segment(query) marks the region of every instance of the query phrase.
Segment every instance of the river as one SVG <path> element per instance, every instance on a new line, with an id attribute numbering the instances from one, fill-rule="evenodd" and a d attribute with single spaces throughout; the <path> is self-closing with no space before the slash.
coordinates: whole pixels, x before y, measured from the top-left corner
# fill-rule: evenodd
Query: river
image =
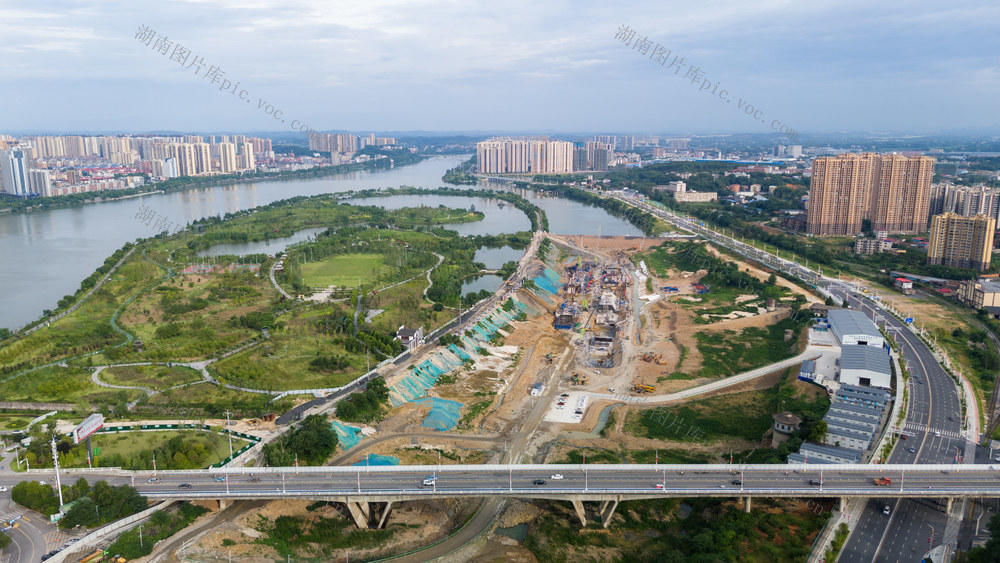
<path id="1" fill-rule="evenodd" d="M 118 201 L 0 216 L 0 311 L 0 327 L 16 328 L 38 318 L 44 309 L 53 309 L 60 298 L 75 291 L 82 280 L 91 274 L 112 253 L 126 242 L 154 235 L 156 222 L 184 225 L 193 220 L 250 208 L 295 196 L 405 186 L 435 188 L 445 185 L 441 178 L 445 171 L 466 160 L 466 155 L 431 157 L 417 164 L 378 172 L 354 172 L 321 178 L 249 182 L 223 186 L 197 188 Z M 368 203 L 392 207 L 416 204 L 437 205 L 441 203 L 468 209 L 471 204 L 487 215 L 484 221 L 448 226 L 463 234 L 513 232 L 531 228 L 528 219 L 511 205 L 500 208 L 494 200 L 448 196 L 405 196 L 364 200 Z M 599 226 L 604 235 L 640 234 L 633 226 L 599 209 L 563 199 L 540 197 L 533 193 L 518 191 L 547 211 L 551 232 L 563 234 L 597 234 Z M 140 211 L 144 209 L 155 215 L 144 222 Z M 268 252 L 280 250 L 272 240 Z M 506 189 L 503 185 L 484 186 Z"/>

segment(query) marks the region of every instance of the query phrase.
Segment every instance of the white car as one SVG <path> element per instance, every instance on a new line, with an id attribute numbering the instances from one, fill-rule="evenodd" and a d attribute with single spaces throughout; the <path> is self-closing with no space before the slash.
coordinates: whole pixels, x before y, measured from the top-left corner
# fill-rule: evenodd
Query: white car
<path id="1" fill-rule="evenodd" d="M 8 490 L 6 486 L 0 486 L 0 492 L 7 492 Z"/>
<path id="2" fill-rule="evenodd" d="M 564 479 L 564 476 L 561 474 L 554 474 L 549 477 L 553 480 L 560 480 Z"/>

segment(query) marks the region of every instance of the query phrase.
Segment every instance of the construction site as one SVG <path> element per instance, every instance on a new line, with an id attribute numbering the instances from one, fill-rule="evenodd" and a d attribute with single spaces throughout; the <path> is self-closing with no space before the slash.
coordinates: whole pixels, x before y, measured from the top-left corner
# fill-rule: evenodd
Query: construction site
<path id="1" fill-rule="evenodd" d="M 624 425 L 646 410 L 665 403 L 662 396 L 702 385 L 714 379 L 698 376 L 703 364 L 697 334 L 739 331 L 746 327 L 765 327 L 788 315 L 783 308 L 757 315 L 697 324 L 702 302 L 716 292 L 701 280 L 707 272 L 655 272 L 632 264 L 640 242 L 630 237 L 602 237 L 592 246 L 578 246 L 577 238 L 546 234 L 539 250 L 522 258 L 520 274 L 448 332 L 458 336 L 459 343 L 424 346 L 398 365 L 386 365 L 381 371 L 389 389 L 390 409 L 380 421 L 364 426 L 332 420 L 342 444 L 331 465 L 470 463 L 567 463 L 582 450 L 613 452 L 624 455 L 666 447 L 709 461 L 718 459 L 717 444 L 701 444 L 637 435 Z M 411 513 L 427 520 L 423 543 L 446 536 L 453 523 L 449 515 L 424 502 L 412 502 L 399 515 L 398 522 L 412 522 Z M 702 396 L 746 392 L 775 385 L 777 373 Z M 500 522 L 522 522 L 537 510 L 529 504 L 514 503 L 500 513 Z M 523 546 L 505 545 L 498 535 L 490 534 L 484 551 L 524 556 Z M 456 500 L 450 508 L 455 514 L 473 514 L 480 500 Z M 195 552 L 219 555 L 218 543 L 210 540 L 191 546 Z M 758 445 L 737 439 L 726 446 L 752 448 Z M 770 272 L 752 271 L 753 276 L 764 279 Z M 376 555 L 374 550 L 357 552 L 359 557 Z M 390 514 L 387 525 L 396 526 L 396 517 Z"/>

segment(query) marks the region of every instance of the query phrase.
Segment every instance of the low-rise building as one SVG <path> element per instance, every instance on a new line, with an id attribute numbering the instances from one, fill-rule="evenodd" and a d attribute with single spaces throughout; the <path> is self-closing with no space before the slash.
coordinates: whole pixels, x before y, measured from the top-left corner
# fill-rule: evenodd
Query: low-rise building
<path id="1" fill-rule="evenodd" d="M 907 295 L 914 293 L 913 281 L 906 278 L 899 277 L 894 279 L 894 287 L 899 291 Z"/>
<path id="2" fill-rule="evenodd" d="M 717 201 L 718 197 L 715 192 L 685 192 L 681 193 L 674 193 L 673 196 L 677 202 L 699 203 L 700 202 L 712 202 Z"/>
<path id="3" fill-rule="evenodd" d="M 408 350 L 412 350 L 422 344 L 424 336 L 422 326 L 415 329 L 409 329 L 405 328 L 405 324 L 399 327 L 395 338 L 400 341 Z"/>
<path id="4" fill-rule="evenodd" d="M 893 249 L 893 241 L 883 238 L 858 238 L 855 243 L 854 250 L 854 254 L 867 255 L 871 255 L 887 251 Z"/>
<path id="5" fill-rule="evenodd" d="M 806 442 L 801 447 L 797 453 L 790 454 L 788 458 L 788 463 L 832 464 L 843 463 L 859 463 L 862 455 L 861 451 L 844 447 Z"/>
<path id="6" fill-rule="evenodd" d="M 967 306 L 977 310 L 984 309 L 993 317 L 1000 318 L 1000 281 L 995 277 L 981 277 L 981 278 L 963 281 L 958 288 L 957 295 L 959 301 Z"/>

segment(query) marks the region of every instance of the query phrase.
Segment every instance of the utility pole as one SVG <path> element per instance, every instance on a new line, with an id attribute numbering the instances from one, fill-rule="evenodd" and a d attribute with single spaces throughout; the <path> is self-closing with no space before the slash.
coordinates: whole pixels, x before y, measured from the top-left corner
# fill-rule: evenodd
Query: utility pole
<path id="1" fill-rule="evenodd" d="M 52 435 L 51 442 L 51 447 L 53 458 L 55 472 L 56 486 L 59 498 L 60 509 L 64 503 L 61 488 L 61 483 L 59 471 L 59 465 L 58 461 L 55 437 L 56 436 Z"/>
<path id="2" fill-rule="evenodd" d="M 230 412 L 228 409 L 225 411 L 227 418 L 227 432 L 229 440 L 230 458 L 231 459 L 233 455 L 232 439 L 231 434 Z"/>

